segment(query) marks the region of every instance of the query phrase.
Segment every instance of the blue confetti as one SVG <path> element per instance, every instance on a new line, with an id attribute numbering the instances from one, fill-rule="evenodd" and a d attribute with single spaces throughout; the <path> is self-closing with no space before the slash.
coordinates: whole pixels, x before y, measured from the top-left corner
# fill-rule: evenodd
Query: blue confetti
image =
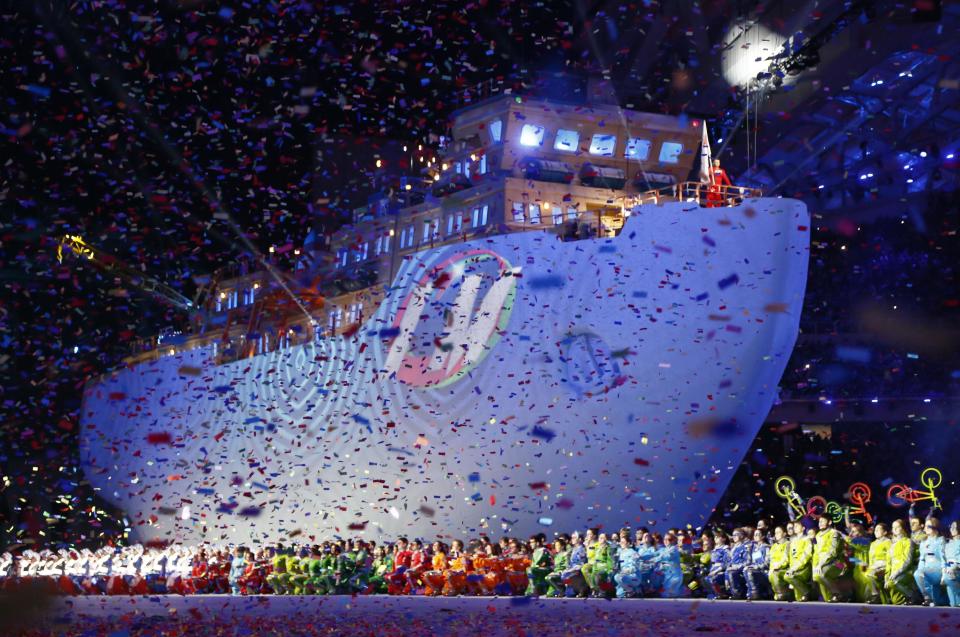
<path id="1" fill-rule="evenodd" d="M 724 278 L 719 281 L 718 286 L 720 289 L 724 289 L 739 282 L 739 276 L 735 273 L 729 276 Z"/>
<path id="2" fill-rule="evenodd" d="M 530 434 L 535 437 L 543 439 L 549 443 L 556 435 L 552 430 L 539 426 L 534 426 Z"/>

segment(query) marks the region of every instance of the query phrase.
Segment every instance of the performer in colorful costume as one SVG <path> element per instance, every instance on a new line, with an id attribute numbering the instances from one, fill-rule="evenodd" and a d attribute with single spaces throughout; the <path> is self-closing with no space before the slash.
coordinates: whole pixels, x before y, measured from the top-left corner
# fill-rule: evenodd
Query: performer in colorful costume
<path id="1" fill-rule="evenodd" d="M 529 583 L 525 594 L 540 596 L 546 593 L 548 586 L 546 578 L 552 571 L 552 558 L 546 544 L 546 536 L 542 533 L 530 537 L 531 557 L 531 563 L 527 570 Z"/>
<path id="2" fill-rule="evenodd" d="M 789 593 L 789 585 L 785 578 L 789 570 L 790 556 L 790 540 L 784 527 L 779 526 L 774 529 L 774 543 L 770 546 L 769 557 L 769 570 L 768 579 L 776 601 L 785 601 Z M 792 523 L 788 523 L 788 528 L 792 528 Z"/>
<path id="3" fill-rule="evenodd" d="M 682 592 L 683 576 L 681 565 L 681 552 L 677 544 L 677 537 L 671 531 L 664 536 L 664 546 L 659 550 L 657 568 L 662 582 L 660 596 L 667 598 L 673 598 L 680 597 Z"/>
<path id="4" fill-rule="evenodd" d="M 546 577 L 548 587 L 546 595 L 552 597 L 560 597 L 564 596 L 566 587 L 562 581 L 562 574 L 569 566 L 570 552 L 568 542 L 568 538 L 565 534 L 561 534 L 554 542 L 554 546 L 552 570 Z"/>
<path id="5" fill-rule="evenodd" d="M 733 599 L 738 600 L 744 599 L 746 595 L 746 580 L 745 571 L 750 559 L 751 547 L 742 529 L 738 528 L 733 530 L 733 543 L 730 548 L 729 559 L 725 571 L 725 579 L 727 592 Z"/>
<path id="6" fill-rule="evenodd" d="M 714 541 L 715 545 L 710 556 L 710 569 L 706 579 L 709 585 L 709 594 L 718 599 L 725 599 L 729 596 L 725 587 L 726 579 L 725 572 L 730 559 L 730 552 L 727 542 L 727 536 L 723 531 L 717 530 L 714 534 Z"/>
<path id="7" fill-rule="evenodd" d="M 641 596 L 642 592 L 642 579 L 638 571 L 639 561 L 637 550 L 631 546 L 629 537 L 621 536 L 617 558 L 618 562 L 617 571 L 613 578 L 616 584 L 616 596 L 620 598 Z"/>
<path id="8" fill-rule="evenodd" d="M 867 602 L 869 585 L 867 574 L 869 567 L 869 554 L 871 543 L 870 539 L 866 537 L 863 525 L 856 523 L 848 524 L 850 530 L 849 535 L 846 539 L 846 549 L 849 559 L 853 583 L 854 600 L 863 603 Z"/>
<path id="9" fill-rule="evenodd" d="M 770 547 L 766 540 L 764 529 L 758 528 L 754 532 L 749 561 L 745 571 L 748 599 L 754 600 L 767 599 L 769 590 Z"/>
<path id="10" fill-rule="evenodd" d="M 916 583 L 913 577 L 916 566 L 916 558 L 917 552 L 913 543 L 902 520 L 897 520 L 892 524 L 893 536 L 891 542 L 889 554 L 889 563 L 885 581 L 885 587 L 888 592 L 890 603 L 897 605 L 904 605 L 909 603 L 916 593 Z"/>
<path id="11" fill-rule="evenodd" d="M 796 601 L 808 601 L 812 586 L 811 578 L 813 550 L 812 542 L 805 534 L 803 525 L 796 521 L 787 527 L 793 527 L 793 534 L 789 546 L 790 557 L 787 572 L 784 577 L 785 581 L 793 588 Z"/>
<path id="12" fill-rule="evenodd" d="M 960 522 L 954 520 L 950 526 L 950 539 L 946 542 L 944 550 L 944 562 L 942 574 L 942 582 L 946 588 L 950 606 L 955 607 L 960 607 Z"/>
<path id="13" fill-rule="evenodd" d="M 829 602 L 838 602 L 846 600 L 848 587 L 844 586 L 843 578 L 848 574 L 848 565 L 846 555 L 846 544 L 841 533 L 833 527 L 830 518 L 822 514 L 818 519 L 819 530 L 813 550 L 813 558 L 812 571 L 813 580 L 819 587 L 823 600 Z"/>
<path id="14" fill-rule="evenodd" d="M 936 518 L 928 517 L 925 523 L 924 529 L 926 536 L 920 546 L 919 553 L 919 561 L 914 574 L 915 580 L 926 604 L 932 606 L 943 606 L 948 604 L 947 596 L 941 583 L 943 566 L 945 559 L 945 541 L 939 530 L 939 522 Z"/>
<path id="15" fill-rule="evenodd" d="M 880 603 L 887 604 L 889 600 L 885 584 L 886 571 L 889 565 L 891 541 L 888 535 L 887 525 L 879 523 L 875 525 L 874 533 L 875 539 L 870 543 L 867 566 L 865 573 L 865 583 L 864 596 L 867 603 L 875 604 Z"/>

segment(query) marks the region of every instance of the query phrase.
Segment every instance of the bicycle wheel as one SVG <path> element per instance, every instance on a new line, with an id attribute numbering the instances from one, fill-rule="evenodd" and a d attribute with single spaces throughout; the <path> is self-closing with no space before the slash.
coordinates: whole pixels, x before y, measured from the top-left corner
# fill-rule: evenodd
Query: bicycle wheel
<path id="1" fill-rule="evenodd" d="M 778 495 L 783 498 L 789 498 L 791 493 L 795 493 L 795 482 L 790 476 L 780 476 L 775 482 L 775 489 Z"/>
<path id="2" fill-rule="evenodd" d="M 866 484 L 861 482 L 853 483 L 849 490 L 849 499 L 853 502 L 861 505 L 871 500 L 872 494 L 870 487 Z"/>
<path id="3" fill-rule="evenodd" d="M 909 503 L 909 487 L 902 484 L 892 484 L 887 491 L 887 500 L 889 505 L 895 507 L 902 507 Z"/>
<path id="4" fill-rule="evenodd" d="M 925 487 L 931 490 L 939 487 L 942 483 L 942 473 L 936 468 L 931 467 L 924 470 L 921 474 L 921 484 Z"/>

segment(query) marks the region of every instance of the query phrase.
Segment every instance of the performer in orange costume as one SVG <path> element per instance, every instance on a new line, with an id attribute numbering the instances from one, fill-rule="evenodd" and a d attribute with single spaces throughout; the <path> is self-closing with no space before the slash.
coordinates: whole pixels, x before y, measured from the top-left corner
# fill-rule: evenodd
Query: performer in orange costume
<path id="1" fill-rule="evenodd" d="M 506 561 L 506 579 L 510 586 L 513 595 L 524 595 L 529 583 L 529 580 L 526 572 L 532 562 L 527 552 L 527 547 L 515 539 L 510 539 L 510 553 Z"/>
<path id="2" fill-rule="evenodd" d="M 487 562 L 485 549 L 483 543 L 477 542 L 473 547 L 471 558 L 472 572 L 468 573 L 466 578 L 467 586 L 467 594 L 472 595 L 484 595 L 483 578 L 487 571 Z"/>
<path id="3" fill-rule="evenodd" d="M 425 586 L 425 595 L 432 596 L 438 596 L 442 593 L 445 583 L 445 573 L 448 568 L 447 555 L 447 547 L 441 542 L 437 541 L 433 543 L 433 556 L 431 560 L 431 570 L 426 571 L 422 574 L 421 579 Z"/>
<path id="4" fill-rule="evenodd" d="M 707 203 L 707 207 L 719 207 L 724 205 L 724 197 L 721 186 L 732 186 L 732 182 L 723 168 L 721 168 L 720 161 L 716 158 L 713 162 L 712 176 L 712 182 L 708 188 Z"/>
<path id="5" fill-rule="evenodd" d="M 453 540 L 452 547 L 448 559 L 448 570 L 444 572 L 445 583 L 443 587 L 443 595 L 448 596 L 461 595 L 466 592 L 467 584 L 467 574 L 472 571 L 472 562 L 469 556 L 464 550 L 464 546 L 461 540 Z"/>
<path id="6" fill-rule="evenodd" d="M 484 558 L 485 568 L 485 572 L 483 575 L 482 586 L 486 595 L 494 595 L 509 594 L 509 587 L 506 583 L 506 569 L 507 565 L 501 554 L 501 550 L 499 546 L 495 544 L 487 544 L 485 547 L 485 554 Z"/>

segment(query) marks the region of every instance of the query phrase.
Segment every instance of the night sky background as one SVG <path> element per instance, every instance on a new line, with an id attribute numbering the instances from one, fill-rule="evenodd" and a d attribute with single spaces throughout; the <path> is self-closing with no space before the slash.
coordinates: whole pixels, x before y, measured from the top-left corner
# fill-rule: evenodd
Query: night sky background
<path id="1" fill-rule="evenodd" d="M 492 90 L 555 96 L 560 71 L 575 77 L 606 73 L 620 88 L 621 101 L 637 109 L 722 119 L 740 98 L 720 77 L 718 48 L 730 22 L 757 7 L 757 2 L 702 1 L 674 11 L 653 58 L 638 64 L 627 33 L 641 38 L 666 9 L 658 2 L 344 2 L 340 4 L 288 1 L 228 3 L 192 1 L 0 2 L 0 308 L 0 463 L 5 480 L 0 498 L 0 535 L 7 540 L 69 538 L 97 543 L 123 526 L 106 511 L 75 468 L 77 416 L 85 380 L 117 366 L 134 340 L 186 325 L 186 315 L 73 258 L 57 259 L 57 243 L 63 234 L 79 234 L 96 247 L 188 296 L 220 266 L 257 258 L 276 245 L 278 264 L 313 231 L 335 229 L 374 189 L 378 175 L 416 173 L 402 147 L 421 145 L 432 156 L 452 112 Z M 727 164 L 734 176 L 743 164 L 734 141 Z M 956 242 L 939 233 L 934 227 L 930 240 Z"/>

